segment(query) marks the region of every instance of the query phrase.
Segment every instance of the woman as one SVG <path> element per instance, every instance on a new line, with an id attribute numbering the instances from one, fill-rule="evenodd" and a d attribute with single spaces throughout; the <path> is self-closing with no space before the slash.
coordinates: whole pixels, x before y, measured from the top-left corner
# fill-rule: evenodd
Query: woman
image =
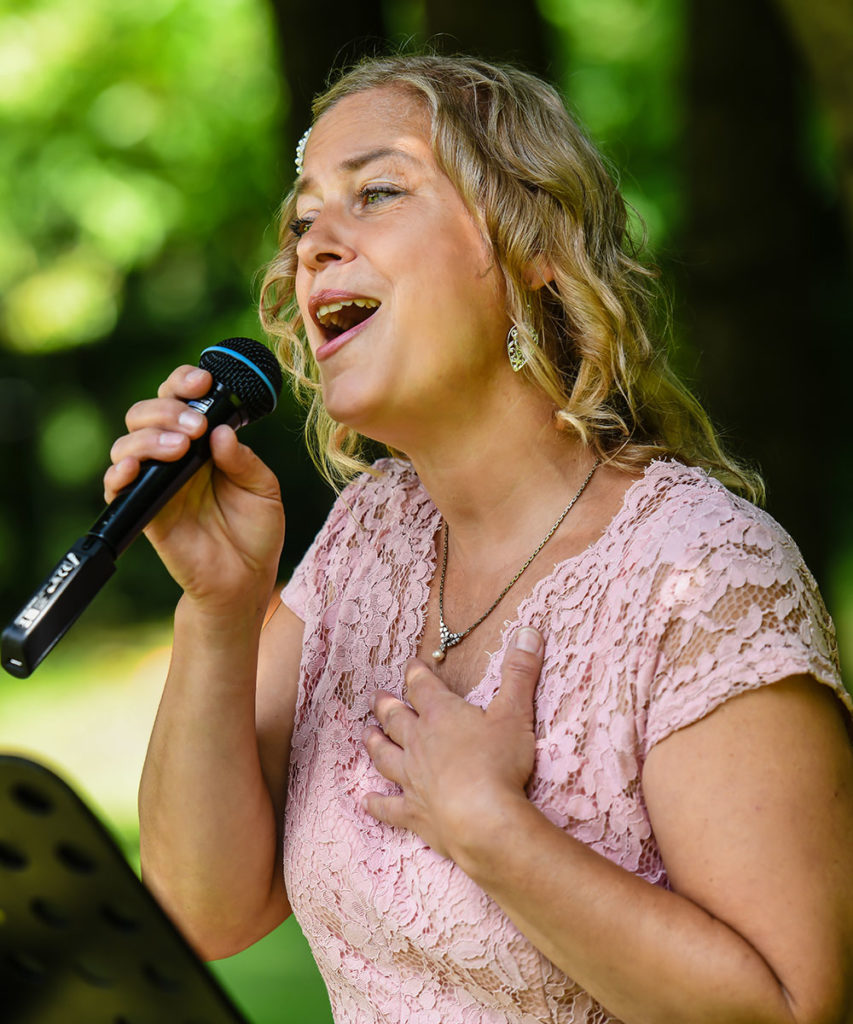
<path id="1" fill-rule="evenodd" d="M 284 208 L 281 246 L 264 283 L 263 316 L 296 380 L 312 395 L 311 423 L 326 473 L 360 471 L 359 440 L 369 437 L 396 454 L 347 486 L 262 632 L 284 529 L 277 481 L 227 427 L 212 432 L 213 462 L 149 526 L 148 535 L 184 592 L 176 613 L 174 653 L 142 780 L 140 810 L 145 879 L 206 957 L 225 957 L 258 939 L 295 909 L 326 979 L 337 1022 L 613 1021 L 840 1022 L 851 1019 L 853 762 L 830 623 L 796 548 L 772 520 L 707 474 L 755 496 L 756 480 L 722 453 L 704 415 L 668 373 L 645 330 L 645 272 L 625 247 L 625 207 L 599 159 L 548 87 L 525 74 L 464 59 L 406 57 L 366 62 L 317 101 L 315 124 L 298 151 L 298 181 Z M 181 367 L 153 399 L 134 406 L 106 477 L 107 499 L 134 477 L 141 458 L 177 459 L 205 425 L 184 403 L 210 386 L 204 371 Z"/>

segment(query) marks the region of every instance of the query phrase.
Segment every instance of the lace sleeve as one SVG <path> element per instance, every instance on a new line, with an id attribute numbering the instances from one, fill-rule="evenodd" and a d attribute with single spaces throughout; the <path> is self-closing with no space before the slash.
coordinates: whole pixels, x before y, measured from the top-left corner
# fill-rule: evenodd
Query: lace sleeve
<path id="1" fill-rule="evenodd" d="M 309 590 L 309 581 L 316 558 L 317 550 L 321 543 L 322 529 L 299 562 L 291 577 L 281 592 L 281 601 L 299 618 L 304 621 L 306 617 L 306 609 Z"/>
<path id="2" fill-rule="evenodd" d="M 807 674 L 833 689 L 851 712 L 853 705 L 841 682 L 834 628 L 813 579 L 793 541 L 769 516 L 747 505 L 749 513 L 737 514 L 695 543 L 686 546 L 661 585 L 660 597 L 667 623 L 661 637 L 658 661 L 650 693 L 646 735 L 646 751 L 675 730 L 701 719 L 729 698 L 795 674 Z"/>

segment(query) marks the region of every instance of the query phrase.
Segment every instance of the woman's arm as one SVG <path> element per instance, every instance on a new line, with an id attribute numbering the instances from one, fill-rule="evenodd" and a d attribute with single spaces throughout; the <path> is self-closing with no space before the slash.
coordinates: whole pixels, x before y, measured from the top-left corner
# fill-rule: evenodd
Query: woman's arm
<path id="1" fill-rule="evenodd" d="M 281 831 L 304 624 L 285 606 L 280 604 L 258 640 L 259 625 L 250 613 L 210 619 L 182 599 L 177 610 L 172 662 L 148 750 L 140 788 L 140 843 L 144 880 L 201 955 L 210 960 L 234 954 L 269 932 L 290 914 L 281 866 Z"/>
<path id="2" fill-rule="evenodd" d="M 269 469 L 225 426 L 211 432 L 211 458 L 146 527 L 146 534 L 183 593 L 176 614 L 172 661 L 150 743 L 140 789 L 141 850 L 144 879 L 202 955 L 213 958 L 231 954 L 270 930 L 289 913 L 281 876 L 277 837 L 281 819 L 302 639 L 302 623 L 285 608 L 278 609 L 261 636 L 262 624 L 274 585 L 285 525 L 277 480 Z M 194 367 L 181 367 L 161 387 L 157 398 L 137 403 L 127 414 L 128 433 L 115 442 L 111 454 L 113 464 L 104 478 L 107 501 L 135 477 L 145 459 L 178 459 L 207 423 L 183 401 L 206 393 L 211 375 Z"/>
<path id="3" fill-rule="evenodd" d="M 500 693 L 484 713 L 456 697 L 420 662 L 409 667 L 409 708 L 387 694 L 378 693 L 374 708 L 383 730 L 368 729 L 365 742 L 380 772 L 403 786 L 403 797 L 370 796 L 366 806 L 378 818 L 418 832 L 435 850 L 454 859 L 503 909 L 535 946 L 615 1015 L 629 1024 L 661 1024 L 714 1021 L 729 1024 L 842 1024 L 850 1019 L 853 922 L 853 755 L 832 696 L 808 678 L 790 680 L 736 698 L 702 720 L 656 745 L 648 759 L 643 782 L 647 805 L 674 892 L 651 885 L 606 859 L 550 823 L 525 797 L 523 786 L 532 767 L 533 694 L 541 656 L 516 649 L 507 656 Z"/>

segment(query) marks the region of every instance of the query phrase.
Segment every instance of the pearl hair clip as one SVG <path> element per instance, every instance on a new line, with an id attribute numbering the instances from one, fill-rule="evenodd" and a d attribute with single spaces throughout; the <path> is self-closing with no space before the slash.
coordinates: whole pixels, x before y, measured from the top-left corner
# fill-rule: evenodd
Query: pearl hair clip
<path id="1" fill-rule="evenodd" d="M 301 176 L 303 172 L 304 155 L 307 142 L 312 129 L 309 127 L 303 134 L 297 144 L 295 155 L 295 164 L 297 175 Z"/>

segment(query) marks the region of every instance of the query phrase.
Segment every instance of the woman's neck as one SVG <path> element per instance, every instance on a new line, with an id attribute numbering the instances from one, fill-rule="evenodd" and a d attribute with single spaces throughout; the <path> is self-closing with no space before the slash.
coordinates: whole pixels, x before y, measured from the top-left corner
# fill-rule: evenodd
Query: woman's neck
<path id="1" fill-rule="evenodd" d="M 454 432 L 443 441 L 436 438 L 419 450 L 407 452 L 422 482 L 450 528 L 455 558 L 481 565 L 489 552 L 500 553 L 500 561 L 513 562 L 545 534 L 584 480 L 595 460 L 591 452 L 579 441 L 557 430 L 550 406 L 537 399 L 532 408 L 507 410 L 499 425 L 485 417 L 474 421 L 464 433 Z"/>

